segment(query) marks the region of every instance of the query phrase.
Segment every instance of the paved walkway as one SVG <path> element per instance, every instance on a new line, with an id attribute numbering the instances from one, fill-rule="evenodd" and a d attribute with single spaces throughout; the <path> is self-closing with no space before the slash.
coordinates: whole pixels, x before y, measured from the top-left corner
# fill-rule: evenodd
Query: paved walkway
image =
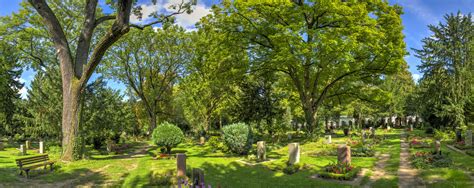
<path id="1" fill-rule="evenodd" d="M 405 141 L 406 135 L 404 132 L 401 137 L 400 161 L 398 173 L 399 181 L 398 185 L 403 188 L 410 187 L 425 187 L 421 181 L 417 178 L 418 171 L 415 169 L 411 167 L 410 156 L 409 148 L 409 144 Z"/>

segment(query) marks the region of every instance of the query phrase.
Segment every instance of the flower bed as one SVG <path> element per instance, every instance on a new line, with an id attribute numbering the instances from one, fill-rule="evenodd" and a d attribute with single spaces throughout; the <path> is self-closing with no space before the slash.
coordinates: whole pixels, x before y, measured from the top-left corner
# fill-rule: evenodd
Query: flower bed
<path id="1" fill-rule="evenodd" d="M 342 180 L 350 180 L 357 176 L 358 172 L 360 171 L 360 167 L 354 167 L 351 165 L 346 163 L 338 164 L 333 164 L 333 163 L 324 167 L 324 171 L 320 172 L 319 175 L 320 177 L 324 178 Z"/>
<path id="2" fill-rule="evenodd" d="M 456 142 L 453 144 L 455 148 L 456 147 L 458 149 L 463 150 L 474 149 L 474 146 L 467 146 L 464 141 L 459 141 L 461 142 Z"/>
<path id="3" fill-rule="evenodd" d="M 413 138 L 409 143 L 410 147 L 413 148 L 431 148 L 431 144 L 427 142 L 424 142 L 415 138 Z"/>
<path id="4" fill-rule="evenodd" d="M 416 168 L 427 169 L 425 168 L 442 167 L 449 167 L 453 163 L 451 157 L 450 157 L 448 152 L 439 153 L 429 152 L 416 152 L 412 157 L 412 163 Z"/>

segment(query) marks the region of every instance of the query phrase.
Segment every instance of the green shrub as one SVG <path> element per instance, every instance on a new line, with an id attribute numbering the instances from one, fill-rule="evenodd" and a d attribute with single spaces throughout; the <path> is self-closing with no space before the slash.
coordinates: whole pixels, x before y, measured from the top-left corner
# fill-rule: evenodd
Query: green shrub
<path id="1" fill-rule="evenodd" d="M 251 147 L 252 141 L 252 134 L 250 128 L 249 130 L 249 126 L 243 123 L 236 123 L 238 124 L 233 124 L 226 126 L 222 128 L 224 141 L 227 146 L 231 152 L 238 154 L 247 154 Z"/>
<path id="2" fill-rule="evenodd" d="M 175 125 L 172 124 L 167 122 L 164 122 L 155 128 L 152 135 L 152 139 L 155 144 L 160 147 L 165 147 L 167 151 L 170 155 L 171 149 L 181 143 L 184 139 L 184 135 L 180 128 Z"/>
<path id="3" fill-rule="evenodd" d="M 226 145 L 224 143 L 222 139 L 222 137 L 216 136 L 211 136 L 207 142 L 207 146 L 208 145 L 214 150 L 212 151 L 220 150 L 224 152 L 226 152 L 228 149 Z"/>
<path id="4" fill-rule="evenodd" d="M 437 140 L 445 141 L 450 140 L 454 138 L 455 138 L 455 133 L 452 131 L 448 130 L 442 131 L 444 130 L 435 130 L 434 138 Z"/>
<path id="5" fill-rule="evenodd" d="M 292 164 L 294 165 L 288 164 L 287 165 L 283 170 L 283 171 L 285 174 L 289 174 L 289 175 L 293 174 L 297 172 L 301 169 L 301 165 L 299 163 L 295 164 Z"/>

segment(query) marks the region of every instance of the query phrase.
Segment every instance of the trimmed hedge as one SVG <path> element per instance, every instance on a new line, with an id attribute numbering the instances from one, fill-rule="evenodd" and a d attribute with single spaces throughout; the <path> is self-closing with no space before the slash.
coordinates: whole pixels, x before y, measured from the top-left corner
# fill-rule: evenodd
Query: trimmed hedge
<path id="1" fill-rule="evenodd" d="M 154 129 L 152 136 L 152 139 L 155 144 L 160 147 L 165 147 L 167 152 L 167 153 L 171 154 L 171 149 L 181 143 L 184 139 L 184 135 L 180 128 L 173 124 L 167 122 L 163 122 L 165 123 L 162 123 Z"/>
<path id="2" fill-rule="evenodd" d="M 250 129 L 249 126 L 243 123 L 235 123 L 237 124 L 232 124 L 224 127 L 222 128 L 224 141 L 230 151 L 237 154 L 244 155 L 248 153 L 251 148 L 252 144 L 252 134 Z"/>
<path id="3" fill-rule="evenodd" d="M 325 178 L 331 179 L 344 180 L 350 180 L 357 176 L 358 172 L 362 169 L 359 167 L 357 167 L 344 174 L 339 174 L 330 172 L 322 171 L 319 174 L 320 177 Z"/>

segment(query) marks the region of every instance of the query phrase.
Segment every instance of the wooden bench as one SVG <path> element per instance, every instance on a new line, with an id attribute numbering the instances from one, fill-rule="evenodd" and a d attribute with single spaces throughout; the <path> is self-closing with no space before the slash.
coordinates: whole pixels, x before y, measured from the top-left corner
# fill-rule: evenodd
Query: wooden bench
<path id="1" fill-rule="evenodd" d="M 53 171 L 53 167 L 54 161 L 49 160 L 49 156 L 46 154 L 42 155 L 39 155 L 35 156 L 16 159 L 16 163 L 20 170 L 20 174 L 18 175 L 22 175 L 24 170 L 25 174 L 26 172 L 26 177 L 29 178 L 29 171 L 36 168 L 43 167 L 44 167 L 45 170 L 49 164 L 50 168 L 50 171 Z"/>

